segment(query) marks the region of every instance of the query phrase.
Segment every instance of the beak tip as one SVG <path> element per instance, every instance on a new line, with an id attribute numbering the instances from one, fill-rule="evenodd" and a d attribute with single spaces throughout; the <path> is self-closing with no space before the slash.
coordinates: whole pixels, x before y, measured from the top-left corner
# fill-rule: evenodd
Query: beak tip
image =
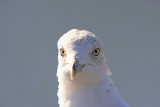
<path id="1" fill-rule="evenodd" d="M 75 78 L 71 76 L 70 79 L 73 80 Z"/>
<path id="2" fill-rule="evenodd" d="M 70 79 L 73 80 L 73 78 Z"/>

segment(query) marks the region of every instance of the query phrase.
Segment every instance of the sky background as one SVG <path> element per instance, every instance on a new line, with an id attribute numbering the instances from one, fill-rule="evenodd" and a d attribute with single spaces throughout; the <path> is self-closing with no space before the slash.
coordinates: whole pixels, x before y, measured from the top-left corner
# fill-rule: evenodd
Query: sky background
<path id="1" fill-rule="evenodd" d="M 58 100 L 57 96 L 58 84 L 56 74 L 58 62 L 57 61 L 57 42 L 61 35 L 74 28 L 88 30 L 102 39 L 104 47 L 104 51 L 108 65 L 113 75 L 111 76 L 115 83 L 119 91 L 120 95 L 124 98 L 127 103 L 133 107 L 156 107 L 160 106 L 160 27 L 160 0 L 82 0 L 26 0 L 0 0 L 0 107 L 58 107 Z"/>

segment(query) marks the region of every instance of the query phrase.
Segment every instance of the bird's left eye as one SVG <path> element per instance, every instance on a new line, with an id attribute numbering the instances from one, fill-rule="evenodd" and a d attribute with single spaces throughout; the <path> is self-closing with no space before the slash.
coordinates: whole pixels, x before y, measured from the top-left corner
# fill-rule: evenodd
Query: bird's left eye
<path id="1" fill-rule="evenodd" d="M 98 48 L 96 48 L 93 53 L 94 53 L 95 56 L 98 56 L 100 51 L 100 49 Z"/>
<path id="2" fill-rule="evenodd" d="M 61 57 L 62 56 L 66 55 L 65 54 L 65 51 L 62 47 L 60 50 Z"/>

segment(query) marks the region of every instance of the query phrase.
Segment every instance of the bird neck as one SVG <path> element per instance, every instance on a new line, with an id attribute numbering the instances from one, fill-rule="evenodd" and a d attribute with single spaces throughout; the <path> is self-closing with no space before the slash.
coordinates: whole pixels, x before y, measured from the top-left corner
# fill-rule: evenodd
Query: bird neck
<path id="1" fill-rule="evenodd" d="M 65 84 L 61 84 L 60 82 L 59 87 L 58 94 L 59 100 L 59 104 L 61 105 L 65 105 L 69 103 L 67 102 L 77 102 L 77 104 L 82 104 L 86 101 L 91 104 L 92 101 L 96 100 L 96 101 L 100 99 L 96 99 L 96 97 L 91 97 L 93 96 L 97 96 L 97 94 L 100 98 L 105 94 L 103 93 L 108 93 L 108 94 L 112 93 L 113 95 L 113 93 L 117 94 L 116 89 L 114 86 L 113 82 L 112 81 L 108 75 L 107 74 L 106 78 L 105 78 L 98 82 L 94 84 L 80 84 L 80 85 L 72 83 Z M 73 107 L 71 106 L 65 106 L 68 107 Z M 91 98 L 92 100 L 91 102 L 90 100 Z M 84 106 L 86 106 L 85 104 Z"/>
<path id="2" fill-rule="evenodd" d="M 84 80 L 84 78 L 82 81 L 76 80 L 76 79 L 72 81 L 70 80 L 71 81 L 67 81 L 60 83 L 59 84 L 59 92 L 65 93 L 66 96 L 67 94 L 67 96 L 71 94 L 74 95 L 73 93 L 76 93 L 78 91 L 86 90 L 90 88 L 95 89 L 95 87 L 98 88 L 102 88 L 104 86 L 106 87 L 112 85 L 110 84 L 114 84 L 113 83 L 111 79 L 108 75 L 106 75 L 102 77 L 101 80 L 93 81 L 88 79 Z"/>

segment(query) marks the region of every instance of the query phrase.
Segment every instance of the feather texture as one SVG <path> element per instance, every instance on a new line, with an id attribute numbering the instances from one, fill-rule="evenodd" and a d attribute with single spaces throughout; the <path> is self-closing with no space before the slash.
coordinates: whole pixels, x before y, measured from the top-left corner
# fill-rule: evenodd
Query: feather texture
<path id="1" fill-rule="evenodd" d="M 106 63 L 106 61 L 103 52 L 103 45 L 101 40 L 92 33 L 88 31 L 84 30 L 80 30 L 74 29 L 68 32 L 61 37 L 58 42 L 58 50 L 64 49 L 64 55 L 62 56 L 59 50 L 58 58 L 58 62 L 59 62 L 57 70 L 57 75 L 59 84 L 58 89 L 58 96 L 59 100 L 58 102 L 60 106 L 61 107 L 129 107 L 129 105 L 125 103 L 125 102 L 120 96 L 112 80 L 109 76 L 108 73 L 110 72 Z M 75 73 L 74 78 L 75 79 L 71 80 L 70 75 L 71 70 L 73 70 L 73 64 L 74 66 L 75 64 L 75 58 L 76 60 L 77 68 L 74 68 L 76 70 Z M 99 49 L 101 51 L 95 51 L 95 49 Z M 96 52 L 96 55 L 93 54 Z"/>

